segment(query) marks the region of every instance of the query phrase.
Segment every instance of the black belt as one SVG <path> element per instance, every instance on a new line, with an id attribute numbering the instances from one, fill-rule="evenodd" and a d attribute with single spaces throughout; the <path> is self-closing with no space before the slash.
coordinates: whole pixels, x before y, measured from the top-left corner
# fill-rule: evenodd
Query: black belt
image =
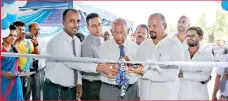
<path id="1" fill-rule="evenodd" d="M 103 83 L 99 80 L 95 80 L 91 81 L 86 79 L 82 79 L 82 82 L 93 83 Z"/>
<path id="2" fill-rule="evenodd" d="M 38 72 L 44 70 L 44 68 L 38 69 L 36 69 L 30 68 L 30 71 L 33 72 L 33 71 Z"/>
<path id="3" fill-rule="evenodd" d="M 39 65 L 38 66 L 39 61 L 38 60 L 34 60 L 33 58 L 32 66 L 33 68 L 38 69 Z"/>
<path id="4" fill-rule="evenodd" d="M 103 84 L 111 86 L 116 87 L 120 89 L 121 89 L 121 86 L 113 84 L 109 84 L 104 82 L 102 82 Z M 129 84 L 128 87 L 129 88 L 133 86 L 135 84 Z"/>
<path id="5" fill-rule="evenodd" d="M 45 82 L 46 82 L 53 86 L 57 88 L 59 88 L 63 90 L 70 90 L 76 87 L 65 87 L 58 84 L 52 83 L 50 80 L 46 79 Z"/>
<path id="6" fill-rule="evenodd" d="M 228 96 L 221 95 L 221 97 L 228 99 Z"/>

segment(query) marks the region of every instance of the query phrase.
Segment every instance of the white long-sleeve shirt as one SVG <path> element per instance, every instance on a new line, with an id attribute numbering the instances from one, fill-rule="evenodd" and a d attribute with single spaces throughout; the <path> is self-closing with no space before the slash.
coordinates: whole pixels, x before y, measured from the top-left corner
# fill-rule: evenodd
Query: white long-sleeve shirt
<path id="1" fill-rule="evenodd" d="M 73 69 L 80 71 L 89 72 L 96 72 L 96 70 L 97 64 L 91 64 L 72 62 L 61 62 L 51 61 L 47 61 L 45 72 L 45 75 L 47 79 L 56 84 L 67 87 L 73 87 L 75 86 L 74 81 L 74 73 Z M 61 32 L 50 40 L 47 45 L 47 54 L 52 56 L 67 57 L 74 57 L 73 53 L 72 44 L 72 37 L 71 37 L 64 31 Z M 74 37 L 75 43 L 76 53 L 76 57 L 81 57 L 81 44 L 80 40 L 76 37 Z M 81 76 L 80 72 L 78 72 L 78 84 L 81 84 Z M 87 66 L 92 68 L 86 68 Z"/>
<path id="2" fill-rule="evenodd" d="M 142 80 L 140 90 L 140 98 L 143 100 L 176 100 L 177 98 L 178 91 L 179 85 L 179 80 L 178 75 L 180 70 L 180 66 L 160 66 L 162 70 L 161 74 L 155 70 L 146 70 L 142 78 Z M 135 60 L 140 61 L 147 61 L 148 59 L 162 62 L 167 61 L 179 61 L 183 60 L 183 52 L 181 44 L 180 44 L 167 36 L 160 41 L 159 41 L 157 45 L 154 44 L 152 39 L 150 39 L 143 41 L 140 45 L 137 53 L 136 54 Z"/>
<path id="3" fill-rule="evenodd" d="M 153 43 L 152 39 L 145 40 L 145 41 L 140 44 L 142 45 L 140 45 L 137 53 L 136 54 L 135 60 L 140 61 L 147 61 L 148 59 L 162 62 L 167 61 L 179 61 L 183 60 L 182 48 L 181 44 L 178 43 L 172 39 L 167 36 L 163 39 L 156 45 Z M 179 73 L 180 67 L 176 66 L 168 66 L 170 67 L 164 66 L 166 67 L 160 66 L 163 70 L 161 71 L 163 71 L 161 75 L 156 71 L 150 70 L 146 71 L 143 77 L 141 78 L 149 78 L 144 76 L 148 76 L 152 77 L 149 79 L 152 81 L 174 81 L 178 79 L 177 77 Z"/>
<path id="4" fill-rule="evenodd" d="M 207 81 L 209 78 L 211 74 L 213 68 L 212 67 L 208 67 L 202 66 L 198 65 L 200 66 L 185 66 L 181 68 L 181 70 L 183 73 L 183 78 L 180 78 L 180 86 L 178 99 L 181 100 L 208 100 L 209 98 L 209 96 L 207 88 L 207 84 L 202 84 L 201 81 Z M 207 62 L 213 62 L 214 60 L 214 59 L 211 53 L 207 52 L 203 47 L 200 47 L 199 49 L 194 55 L 191 60 L 191 57 L 188 49 L 185 49 L 184 51 L 185 59 L 183 59 L 187 62 L 195 62 L 193 61 L 200 62 L 198 61 Z"/>
<path id="5" fill-rule="evenodd" d="M 120 51 L 119 46 L 115 41 L 114 39 L 109 39 L 111 40 L 106 41 L 100 46 L 99 51 L 99 56 L 101 59 L 118 60 L 119 60 L 120 56 Z M 125 55 L 131 60 L 133 60 L 137 51 L 138 47 L 138 45 L 134 42 L 129 40 L 125 40 L 124 47 L 125 45 L 124 52 L 125 50 Z M 139 76 L 136 74 L 131 73 L 126 75 L 129 80 L 129 84 L 135 84 L 133 83 L 137 82 Z M 105 75 L 101 75 L 101 81 L 106 83 L 111 84 L 117 85 L 115 79 L 110 79 L 106 76 Z"/>
<path id="6" fill-rule="evenodd" d="M 211 67 L 203 67 L 199 66 L 195 67 L 190 66 L 186 66 L 181 69 L 181 70 L 183 73 L 183 79 L 186 79 L 194 81 L 204 81 L 208 80 L 211 74 L 213 68 Z M 191 62 L 196 61 L 213 62 L 214 60 L 214 59 L 211 53 L 206 52 L 203 48 L 200 47 L 198 51 L 196 52 L 192 58 L 191 60 L 190 54 L 188 49 L 186 49 L 184 50 L 184 54 L 185 56 L 184 61 L 193 61 Z"/>

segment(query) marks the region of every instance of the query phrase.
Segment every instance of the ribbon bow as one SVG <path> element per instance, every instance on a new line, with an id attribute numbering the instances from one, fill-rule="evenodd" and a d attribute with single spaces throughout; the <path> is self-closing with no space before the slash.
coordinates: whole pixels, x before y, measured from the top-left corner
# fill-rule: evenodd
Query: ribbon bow
<path id="1" fill-rule="evenodd" d="M 156 60 L 147 60 L 147 62 L 149 62 L 150 64 L 148 64 L 144 67 L 142 71 L 143 71 L 144 74 L 148 69 L 151 69 L 155 71 L 156 70 L 161 75 L 162 74 L 162 69 L 159 67 L 159 64 L 156 64 L 157 61 Z M 151 63 L 152 63 L 152 64 Z"/>

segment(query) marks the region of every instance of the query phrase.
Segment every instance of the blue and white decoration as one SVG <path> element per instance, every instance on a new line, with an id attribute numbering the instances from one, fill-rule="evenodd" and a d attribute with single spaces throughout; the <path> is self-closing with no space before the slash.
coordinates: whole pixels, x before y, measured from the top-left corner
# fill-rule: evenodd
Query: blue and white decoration
<path id="1" fill-rule="evenodd" d="M 9 25 L 13 23 L 13 22 L 17 20 L 18 17 L 19 7 L 22 7 L 26 5 L 27 1 L 25 0 L 21 1 L 11 0 L 2 0 L 1 11 L 1 34 L 2 38 L 3 38 L 9 35 L 10 31 L 9 30 Z"/>

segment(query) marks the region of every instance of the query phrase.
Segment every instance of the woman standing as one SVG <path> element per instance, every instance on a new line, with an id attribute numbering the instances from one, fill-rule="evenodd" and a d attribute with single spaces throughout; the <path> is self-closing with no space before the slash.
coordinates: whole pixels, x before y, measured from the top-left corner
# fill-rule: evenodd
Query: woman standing
<path id="1" fill-rule="evenodd" d="M 17 76 L 18 72 L 18 59 L 15 57 L 7 57 L 1 56 L 1 75 L 2 73 L 1 80 L 2 84 L 1 95 L 3 100 L 23 100 L 22 87 L 21 81 L 19 76 Z M 15 41 L 17 37 L 16 28 L 14 25 L 10 25 L 9 30 L 10 28 L 10 32 L 8 36 L 7 37 L 3 37 L 2 49 L 0 50 L 3 52 L 10 52 L 17 53 L 17 51 L 14 46 L 13 48 L 14 41 Z"/>

